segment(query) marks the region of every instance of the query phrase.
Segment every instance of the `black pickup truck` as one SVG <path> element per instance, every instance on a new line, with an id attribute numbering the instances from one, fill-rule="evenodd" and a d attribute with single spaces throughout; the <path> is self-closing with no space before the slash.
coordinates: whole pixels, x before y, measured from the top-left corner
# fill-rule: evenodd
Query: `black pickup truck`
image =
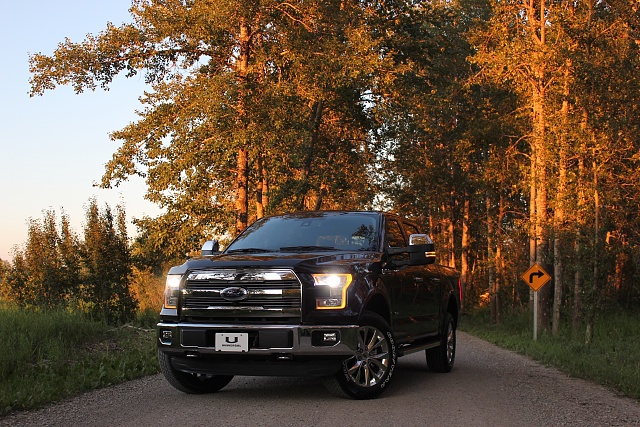
<path id="1" fill-rule="evenodd" d="M 367 399 L 377 397 L 386 389 L 393 375 L 397 357 L 424 350 L 428 367 L 435 372 L 449 372 L 454 364 L 460 296 L 459 276 L 453 269 L 436 265 L 433 241 L 411 222 L 395 215 L 380 212 L 321 211 L 288 214 L 260 219 L 245 230 L 221 253 L 215 240 L 205 243 L 201 256 L 169 270 L 160 322 L 157 326 L 159 363 L 169 384 L 186 393 L 207 393 L 219 390 L 230 382 L 234 375 L 321 376 L 329 390 L 344 397 Z"/>

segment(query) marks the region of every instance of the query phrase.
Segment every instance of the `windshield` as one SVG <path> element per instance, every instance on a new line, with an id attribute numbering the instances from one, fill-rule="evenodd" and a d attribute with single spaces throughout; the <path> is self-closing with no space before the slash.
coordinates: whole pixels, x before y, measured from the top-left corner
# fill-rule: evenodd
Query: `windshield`
<path id="1" fill-rule="evenodd" d="M 243 252 L 251 252 L 258 253 L 266 250 L 287 252 L 306 251 L 355 250 L 375 250 L 377 244 L 378 216 L 364 213 L 334 213 L 293 214 L 262 219 L 257 221 L 249 227 L 227 248 L 226 253 Z"/>

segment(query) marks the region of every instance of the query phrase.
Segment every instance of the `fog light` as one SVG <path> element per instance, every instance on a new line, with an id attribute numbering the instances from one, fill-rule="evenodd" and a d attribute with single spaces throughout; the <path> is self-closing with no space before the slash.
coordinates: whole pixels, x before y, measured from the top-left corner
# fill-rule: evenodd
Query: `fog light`
<path id="1" fill-rule="evenodd" d="M 312 332 L 312 345 L 316 347 L 330 347 L 338 345 L 340 343 L 341 339 L 340 331 L 336 330 L 317 330 Z"/>
<path id="2" fill-rule="evenodd" d="M 162 343 L 167 344 L 171 344 L 172 340 L 172 331 L 170 330 L 161 330 L 160 333 L 160 339 Z"/>
<path id="3" fill-rule="evenodd" d="M 324 333 L 323 336 L 323 341 L 326 342 L 337 342 L 337 334 L 336 332 L 333 332 L 329 333 Z"/>

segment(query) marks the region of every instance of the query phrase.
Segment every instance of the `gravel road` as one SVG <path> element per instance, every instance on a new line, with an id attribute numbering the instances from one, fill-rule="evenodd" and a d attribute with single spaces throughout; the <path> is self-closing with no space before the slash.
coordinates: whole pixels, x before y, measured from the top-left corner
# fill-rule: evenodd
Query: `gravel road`
<path id="1" fill-rule="evenodd" d="M 608 389 L 580 380 L 570 378 L 555 370 L 544 367 L 524 357 L 502 349 L 464 333 L 459 333 L 456 365 L 450 374 L 434 374 L 427 370 L 423 352 L 400 358 L 391 387 L 380 399 L 368 401 L 354 401 L 335 397 L 329 394 L 318 380 L 301 378 L 237 377 L 219 393 L 208 395 L 185 395 L 171 388 L 160 374 L 116 386 L 88 393 L 38 411 L 18 413 L 0 419 L 0 426 L 181 426 L 348 426 L 386 425 L 391 426 L 536 426 L 640 426 L 640 405 L 637 401 L 620 397 Z"/>

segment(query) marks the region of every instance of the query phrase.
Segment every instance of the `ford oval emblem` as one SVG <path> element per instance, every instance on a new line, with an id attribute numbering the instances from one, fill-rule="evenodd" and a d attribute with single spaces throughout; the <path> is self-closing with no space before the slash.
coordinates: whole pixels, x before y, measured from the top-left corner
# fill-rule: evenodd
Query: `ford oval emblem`
<path id="1" fill-rule="evenodd" d="M 249 293 L 246 288 L 236 287 L 231 287 L 223 289 L 220 293 L 220 296 L 224 299 L 228 301 L 241 301 L 247 299 Z"/>

